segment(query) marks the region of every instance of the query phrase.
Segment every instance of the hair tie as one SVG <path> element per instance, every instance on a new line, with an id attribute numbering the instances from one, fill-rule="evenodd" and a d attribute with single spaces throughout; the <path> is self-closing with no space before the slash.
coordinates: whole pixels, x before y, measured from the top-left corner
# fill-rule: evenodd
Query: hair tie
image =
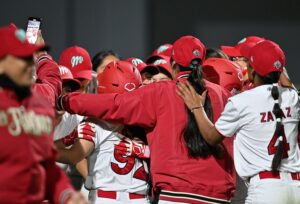
<path id="1" fill-rule="evenodd" d="M 283 141 L 283 137 L 281 136 L 278 137 L 279 141 Z"/>
<path id="2" fill-rule="evenodd" d="M 277 118 L 276 121 L 278 122 L 282 122 L 282 118 Z"/>
<path id="3" fill-rule="evenodd" d="M 275 100 L 273 101 L 278 104 L 279 103 L 279 99 L 277 99 Z"/>

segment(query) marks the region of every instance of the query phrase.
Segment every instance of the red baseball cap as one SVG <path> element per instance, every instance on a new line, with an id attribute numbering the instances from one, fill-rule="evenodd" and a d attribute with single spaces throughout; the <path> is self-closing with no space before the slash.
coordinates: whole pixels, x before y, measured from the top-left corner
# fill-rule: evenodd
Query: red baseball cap
<path id="1" fill-rule="evenodd" d="M 26 39 L 25 31 L 21 29 L 19 29 L 13 24 L 9 24 L 11 25 L 0 28 L 0 57 L 3 57 L 7 55 L 11 55 L 22 58 L 30 57 L 31 56 L 36 52 L 45 48 L 45 45 L 41 45 L 39 46 L 32 44 L 29 43 Z"/>
<path id="2" fill-rule="evenodd" d="M 170 57 L 161 55 L 157 55 L 159 56 L 159 59 L 158 59 L 151 64 L 145 67 L 143 71 L 147 72 L 153 75 L 155 75 L 161 72 L 168 75 L 168 77 L 172 78 L 170 61 Z"/>
<path id="3" fill-rule="evenodd" d="M 242 50 L 244 49 L 244 47 L 249 45 L 250 44 L 256 44 L 261 41 L 265 40 L 264 38 L 256 36 L 251 36 L 244 38 L 237 43 L 234 47 L 232 46 L 221 46 L 221 50 L 226 54 L 231 57 L 239 57 L 243 56 L 245 57 Z"/>
<path id="4" fill-rule="evenodd" d="M 81 84 L 79 80 L 75 79 L 74 78 L 70 70 L 66 67 L 62 65 L 59 65 L 60 77 L 61 75 L 62 82 L 72 81 L 78 85 L 80 89 Z"/>
<path id="5" fill-rule="evenodd" d="M 170 57 L 166 56 L 161 56 L 161 59 L 157 59 L 152 65 L 163 69 L 171 75 L 171 70 Z"/>
<path id="6" fill-rule="evenodd" d="M 173 47 L 171 58 L 178 64 L 184 67 L 191 67 L 192 65 L 192 61 L 196 59 L 197 59 L 201 60 L 201 64 L 205 57 L 206 49 L 203 43 L 198 39 L 192 36 L 183 36 L 174 42 Z"/>
<path id="7" fill-rule="evenodd" d="M 264 40 L 251 48 L 250 53 L 249 63 L 254 70 L 261 76 L 265 76 L 272 72 L 282 72 L 285 65 L 285 55 L 281 48 L 275 43 L 269 40 Z"/>
<path id="8" fill-rule="evenodd" d="M 142 59 L 132 57 L 125 60 L 125 61 L 129 62 L 137 68 L 139 72 L 140 72 L 148 65 L 141 60 Z"/>
<path id="9" fill-rule="evenodd" d="M 152 63 L 158 59 L 162 58 L 160 57 L 162 56 L 166 56 L 171 57 L 173 46 L 172 44 L 164 44 L 160 46 L 155 50 L 154 51 L 147 59 L 146 61 L 148 64 Z"/>
<path id="10" fill-rule="evenodd" d="M 74 46 L 68 48 L 63 51 L 59 59 L 59 64 L 69 68 L 73 74 L 74 78 L 81 78 L 89 80 L 92 80 L 92 66 L 91 59 L 89 53 L 83 48 L 78 46 Z"/>

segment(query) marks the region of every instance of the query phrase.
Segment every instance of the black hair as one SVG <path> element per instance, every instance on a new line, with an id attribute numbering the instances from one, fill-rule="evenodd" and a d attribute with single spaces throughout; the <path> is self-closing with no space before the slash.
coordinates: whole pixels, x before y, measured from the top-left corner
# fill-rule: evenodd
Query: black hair
<path id="1" fill-rule="evenodd" d="M 190 157 L 195 158 L 206 158 L 215 152 L 214 151 L 215 147 L 210 146 L 205 140 L 201 134 L 199 128 L 198 128 L 196 120 L 192 112 L 186 107 L 186 111 L 188 115 L 188 121 L 184 131 L 184 140 L 188 149 L 188 153 Z M 206 87 L 202 77 L 202 67 L 198 64 L 198 68 L 193 68 L 191 73 L 189 75 L 187 80 L 188 80 L 198 94 L 202 94 L 206 89 Z M 210 99 L 208 95 L 207 97 L 204 105 L 204 109 L 209 119 L 212 120 L 213 112 Z M 178 64 L 180 72 L 184 71 L 191 70 L 191 68 L 183 67 L 179 65 Z"/>
<path id="2" fill-rule="evenodd" d="M 207 48 L 206 51 L 206 59 L 209 58 L 222 58 L 229 59 L 227 55 L 221 50 L 217 48 Z"/>
<path id="3" fill-rule="evenodd" d="M 276 124 L 275 135 L 276 135 L 278 140 L 279 140 L 275 155 L 274 156 L 272 162 L 272 171 L 275 172 L 277 171 L 281 163 L 281 161 L 283 157 L 284 152 L 283 137 L 285 133 L 284 132 L 284 127 L 282 121 L 283 116 L 284 118 L 283 112 L 278 101 L 279 99 L 279 92 L 278 87 L 276 84 L 279 80 L 281 72 L 271 72 L 271 73 L 265 76 L 260 76 L 262 80 L 263 84 L 273 84 L 271 91 L 271 95 L 275 101 L 275 103 L 272 111 L 276 118 Z"/>
<path id="4" fill-rule="evenodd" d="M 93 71 L 95 71 L 96 72 L 99 65 L 102 64 L 103 60 L 108 56 L 116 56 L 114 57 L 119 58 L 118 54 L 111 50 L 107 51 L 101 51 L 96 54 L 92 59 L 92 67 Z"/>

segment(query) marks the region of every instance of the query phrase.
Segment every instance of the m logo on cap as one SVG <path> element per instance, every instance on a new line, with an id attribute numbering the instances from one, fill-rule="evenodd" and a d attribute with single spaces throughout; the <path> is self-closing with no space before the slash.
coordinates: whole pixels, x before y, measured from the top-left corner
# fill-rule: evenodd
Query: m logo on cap
<path id="1" fill-rule="evenodd" d="M 280 69 L 282 65 L 280 61 L 278 60 L 274 62 L 274 67 L 278 69 Z"/>
<path id="2" fill-rule="evenodd" d="M 60 66 L 59 65 L 59 70 L 61 75 L 63 75 L 69 73 L 69 71 L 66 67 Z"/>
<path id="3" fill-rule="evenodd" d="M 163 52 L 169 48 L 168 46 L 164 45 L 163 45 L 159 47 L 157 51 L 158 55 L 159 54 Z"/>
<path id="4" fill-rule="evenodd" d="M 199 50 L 194 50 L 193 53 L 195 56 L 200 57 L 201 54 Z"/>
<path id="5" fill-rule="evenodd" d="M 82 63 L 83 61 L 83 57 L 81 56 L 73 56 L 71 59 L 71 61 L 72 67 L 78 66 L 77 65 Z"/>
<path id="6" fill-rule="evenodd" d="M 135 58 L 137 59 L 133 59 L 132 61 L 132 65 L 133 63 L 136 67 L 137 66 L 142 63 L 144 62 L 142 60 Z"/>
<path id="7" fill-rule="evenodd" d="M 160 60 L 156 60 L 154 63 L 155 66 L 163 64 L 167 64 L 166 60 L 162 59 L 158 59 Z"/>

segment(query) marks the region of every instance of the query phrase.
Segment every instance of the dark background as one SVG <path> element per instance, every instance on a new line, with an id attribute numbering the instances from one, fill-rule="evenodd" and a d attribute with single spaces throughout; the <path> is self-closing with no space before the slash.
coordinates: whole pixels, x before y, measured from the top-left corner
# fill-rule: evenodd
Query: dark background
<path id="1" fill-rule="evenodd" d="M 135 56 L 143 59 L 162 43 L 171 43 L 179 37 L 188 34 L 196 36 L 208 47 L 218 47 L 222 45 L 233 45 L 245 36 L 256 35 L 270 39 L 278 43 L 286 53 L 288 71 L 295 84 L 300 84 L 300 68 L 298 64 L 300 40 L 300 0 L 294 0 L 221 0 L 217 1 L 201 0 L 76 0 L 28 0 L 24 1 L 10 0 L 1 0 L 0 26 L 15 22 L 19 27 L 26 28 L 27 20 L 29 16 L 43 17 L 43 34 L 47 43 L 51 45 L 52 49 L 51 53 L 56 60 L 65 47 L 78 45 L 87 49 L 92 57 L 97 51 L 111 49 L 117 52 L 124 58 Z"/>

